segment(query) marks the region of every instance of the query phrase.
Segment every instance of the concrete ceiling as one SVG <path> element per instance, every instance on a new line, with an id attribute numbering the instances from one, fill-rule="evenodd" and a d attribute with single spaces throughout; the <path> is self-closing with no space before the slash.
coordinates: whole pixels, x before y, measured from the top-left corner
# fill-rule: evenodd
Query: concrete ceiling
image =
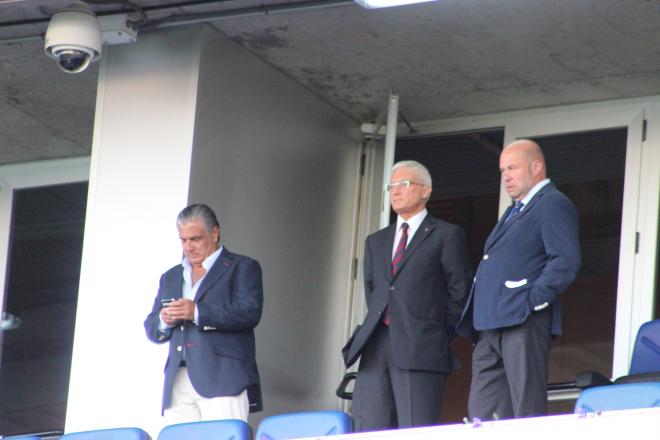
<path id="1" fill-rule="evenodd" d="M 660 93 L 660 2 L 656 0 L 439 0 L 431 3 L 378 10 L 365 10 L 349 2 L 316 9 L 302 9 L 270 14 L 230 15 L 210 23 L 221 32 L 361 122 L 373 120 L 385 104 L 390 88 L 401 97 L 400 109 L 408 120 L 416 121 L 656 94 Z M 0 0 L 0 164 L 90 154 L 98 65 L 80 75 L 66 75 L 42 54 L 42 40 L 37 37 L 45 32 L 48 18 L 69 0 Z M 289 0 L 189 1 L 134 1 L 154 20 L 173 15 L 241 10 L 264 4 L 280 6 Z M 100 14 L 120 11 L 119 4 L 92 7 Z M 187 5 L 172 8 L 175 3 Z"/>

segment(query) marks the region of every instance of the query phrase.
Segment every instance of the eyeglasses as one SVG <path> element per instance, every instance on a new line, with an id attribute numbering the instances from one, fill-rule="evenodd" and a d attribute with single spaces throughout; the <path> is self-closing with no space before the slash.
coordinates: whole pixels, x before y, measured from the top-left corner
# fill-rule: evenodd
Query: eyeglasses
<path id="1" fill-rule="evenodd" d="M 391 191 L 393 189 L 399 188 L 403 188 L 408 189 L 412 185 L 417 185 L 424 186 L 424 184 L 420 183 L 414 182 L 408 179 L 404 179 L 406 180 L 403 180 L 386 184 L 386 189 L 387 191 Z"/>

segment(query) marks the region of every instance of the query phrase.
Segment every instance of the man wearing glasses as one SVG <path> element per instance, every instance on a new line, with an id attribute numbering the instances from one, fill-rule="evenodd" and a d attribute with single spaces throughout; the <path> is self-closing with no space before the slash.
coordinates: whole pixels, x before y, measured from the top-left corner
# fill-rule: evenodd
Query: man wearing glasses
<path id="1" fill-rule="evenodd" d="M 461 228 L 428 215 L 426 208 L 432 189 L 431 175 L 423 165 L 415 161 L 403 161 L 394 165 L 388 189 L 392 208 L 399 215 L 395 223 L 369 236 L 365 244 L 364 267 L 365 292 L 368 312 L 363 324 L 358 327 L 342 351 L 347 368 L 361 358 L 353 394 L 352 414 L 357 431 L 368 431 L 438 424 L 440 420 L 443 388 L 446 375 L 458 368 L 449 346 L 455 335 L 454 329 L 465 303 L 471 282 L 471 272 L 464 233 Z"/>

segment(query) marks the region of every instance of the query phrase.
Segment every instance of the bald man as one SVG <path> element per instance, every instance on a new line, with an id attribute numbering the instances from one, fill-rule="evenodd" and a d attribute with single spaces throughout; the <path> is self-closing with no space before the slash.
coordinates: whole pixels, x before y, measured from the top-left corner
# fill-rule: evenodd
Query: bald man
<path id="1" fill-rule="evenodd" d="M 547 399 L 548 362 L 551 338 L 561 334 L 560 294 L 573 282 L 581 265 L 578 217 L 574 204 L 546 178 L 545 160 L 540 146 L 531 140 L 518 140 L 505 147 L 500 157 L 500 168 L 502 183 L 513 202 L 496 225 L 485 243 L 484 254 L 478 268 L 467 304 L 457 327 L 458 334 L 472 338 L 475 345 L 472 363 L 472 378 L 468 407 L 470 417 L 488 420 L 545 415 Z"/>

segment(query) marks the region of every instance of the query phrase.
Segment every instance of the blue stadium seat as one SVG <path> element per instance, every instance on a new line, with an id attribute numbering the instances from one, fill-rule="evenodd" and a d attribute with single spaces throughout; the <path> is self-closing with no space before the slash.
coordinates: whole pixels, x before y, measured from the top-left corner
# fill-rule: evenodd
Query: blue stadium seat
<path id="1" fill-rule="evenodd" d="M 41 437 L 37 435 L 18 435 L 16 436 L 12 436 L 2 437 L 3 440 L 41 440 Z"/>
<path id="2" fill-rule="evenodd" d="M 250 440 L 251 431 L 249 425 L 241 420 L 215 420 L 213 421 L 204 421 L 175 424 L 164 427 L 160 432 L 158 436 L 158 440 Z"/>
<path id="3" fill-rule="evenodd" d="M 636 340 L 630 368 L 629 375 L 644 374 L 649 373 L 660 372 L 660 319 L 647 322 L 640 327 Z"/>
<path id="4" fill-rule="evenodd" d="M 143 430 L 139 428 L 129 427 L 124 428 L 115 428 L 107 429 L 76 432 L 64 434 L 61 438 L 61 440 L 151 440 L 151 436 Z"/>
<path id="5" fill-rule="evenodd" d="M 0 433 L 0 437 L 4 440 L 59 440 L 63 434 L 63 430 L 56 429 L 55 430 L 35 431 L 23 434 L 17 435 L 2 436 Z"/>
<path id="6" fill-rule="evenodd" d="M 283 440 L 295 438 L 319 436 L 325 436 L 348 433 L 352 432 L 352 422 L 349 415 L 340 411 L 314 411 L 310 412 L 305 412 L 284 414 L 267 417 L 260 422 L 256 433 L 255 440 Z"/>
<path id="7" fill-rule="evenodd" d="M 631 363 L 628 374 L 617 378 L 613 381 L 599 372 L 591 371 L 580 372 L 576 379 L 576 388 L 587 389 L 596 386 L 603 386 L 613 384 L 621 384 L 643 382 L 660 382 L 660 319 L 644 323 L 639 329 L 635 342 L 631 359 Z"/>
<path id="8" fill-rule="evenodd" d="M 609 385 L 590 388 L 582 391 L 577 400 L 575 408 L 575 413 L 584 412 L 590 413 L 615 410 L 660 407 L 660 382 L 651 382 L 643 383 L 633 383 Z"/>

